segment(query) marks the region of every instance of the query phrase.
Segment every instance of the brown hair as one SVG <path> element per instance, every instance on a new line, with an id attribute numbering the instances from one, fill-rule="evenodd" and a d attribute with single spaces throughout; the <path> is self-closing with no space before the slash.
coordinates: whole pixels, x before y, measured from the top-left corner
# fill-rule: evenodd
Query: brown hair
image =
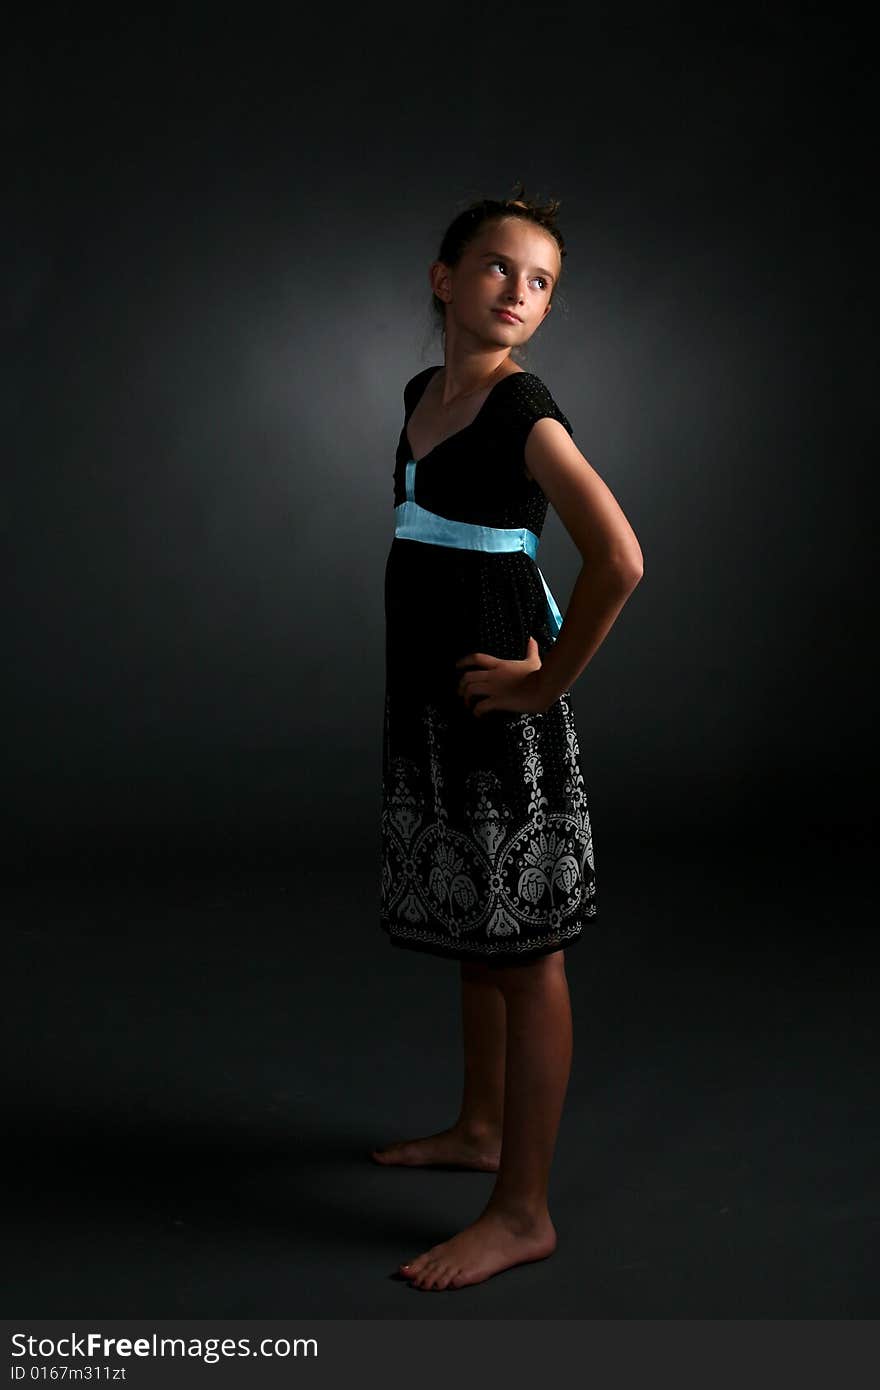
<path id="1" fill-rule="evenodd" d="M 510 199 L 481 199 L 473 202 L 457 215 L 443 234 L 436 259 L 451 267 L 458 263 L 466 247 L 487 223 L 513 216 L 532 222 L 553 237 L 558 247 L 561 265 L 565 258 L 566 250 L 563 235 L 554 221 L 561 202 L 555 198 L 544 204 L 526 199 L 523 181 L 519 179 Z M 431 310 L 434 322 L 445 335 L 445 304 L 432 291 Z M 551 298 L 558 291 L 558 282 L 554 286 Z M 511 355 L 515 354 L 518 349 L 513 349 Z"/>

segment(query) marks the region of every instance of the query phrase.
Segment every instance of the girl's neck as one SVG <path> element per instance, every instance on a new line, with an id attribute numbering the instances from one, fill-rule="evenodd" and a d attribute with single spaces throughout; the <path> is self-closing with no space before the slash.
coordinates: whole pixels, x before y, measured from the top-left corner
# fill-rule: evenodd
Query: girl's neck
<path id="1" fill-rule="evenodd" d="M 492 385 L 506 373 L 504 369 L 509 357 L 506 353 L 487 376 L 484 368 L 475 374 L 451 367 L 446 363 L 436 375 L 438 379 L 438 399 L 442 407 L 451 407 L 463 399 L 476 394 Z"/>

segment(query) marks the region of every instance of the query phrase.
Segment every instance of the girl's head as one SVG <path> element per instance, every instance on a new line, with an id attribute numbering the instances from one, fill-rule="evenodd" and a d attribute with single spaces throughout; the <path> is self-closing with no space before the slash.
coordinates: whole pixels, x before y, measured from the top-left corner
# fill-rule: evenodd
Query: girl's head
<path id="1" fill-rule="evenodd" d="M 565 251 L 563 236 L 554 223 L 559 201 L 542 205 L 525 201 L 521 182 L 510 200 L 483 199 L 469 206 L 455 218 L 443 236 L 437 258 L 430 268 L 432 308 L 446 340 L 461 333 L 492 348 L 508 347 L 512 356 L 528 341 L 548 313 L 559 283 Z M 497 310 L 507 306 L 520 321 L 513 322 L 501 316 Z"/>

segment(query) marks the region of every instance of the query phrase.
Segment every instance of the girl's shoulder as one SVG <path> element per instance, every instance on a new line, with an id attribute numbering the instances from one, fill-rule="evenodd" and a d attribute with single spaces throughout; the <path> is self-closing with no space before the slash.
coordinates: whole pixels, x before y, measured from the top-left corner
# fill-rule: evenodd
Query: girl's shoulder
<path id="1" fill-rule="evenodd" d="M 421 370 L 406 383 L 404 389 L 404 402 L 407 413 L 411 412 L 431 377 L 435 373 L 440 369 L 440 363 Z"/>
<path id="2" fill-rule="evenodd" d="M 537 419 L 548 417 L 559 420 L 573 437 L 573 427 L 556 402 L 549 388 L 537 374 L 524 369 L 508 373 L 491 390 L 485 404 L 492 407 L 486 413 L 502 419 L 521 433 L 524 439 Z M 432 376 L 442 368 L 440 363 L 423 369 L 407 381 L 404 390 L 404 403 L 407 416 L 411 413 Z"/>
<path id="3" fill-rule="evenodd" d="M 515 426 L 526 434 L 538 419 L 548 417 L 560 421 L 569 433 L 573 436 L 573 427 L 558 405 L 546 383 L 537 374 L 526 370 L 511 373 L 498 384 L 502 389 L 498 393 L 497 401 L 502 414 Z"/>

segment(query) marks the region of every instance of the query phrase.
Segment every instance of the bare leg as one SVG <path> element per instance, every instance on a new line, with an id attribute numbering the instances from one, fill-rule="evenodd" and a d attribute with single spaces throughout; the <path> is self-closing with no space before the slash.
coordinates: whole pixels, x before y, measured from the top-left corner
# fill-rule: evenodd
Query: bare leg
<path id="1" fill-rule="evenodd" d="M 498 1170 L 503 1119 L 505 1072 L 506 1008 L 503 994 L 496 977 L 498 973 L 476 963 L 461 963 L 461 1004 L 464 1064 L 464 1084 L 459 1117 L 451 1127 L 434 1135 L 393 1144 L 381 1150 L 372 1150 L 372 1156 L 378 1162 L 391 1165 L 424 1166 L 443 1164 L 493 1172 Z"/>
<path id="2" fill-rule="evenodd" d="M 562 950 L 530 964 L 496 971 L 507 1009 L 507 1038 L 503 1142 L 498 1177 L 490 1199 L 479 1217 L 456 1236 L 434 1247 L 399 1269 L 420 1289 L 446 1289 L 477 1283 L 517 1263 L 544 1258 L 553 1253 L 557 1240 L 547 1203 L 550 1169 L 573 1057 L 571 1010 Z"/>
<path id="3" fill-rule="evenodd" d="M 492 1142 L 500 1152 L 504 1113 L 507 1020 L 504 996 L 494 972 L 479 964 L 461 964 L 464 1079 L 460 1116 L 456 1124 L 465 1132 Z"/>

